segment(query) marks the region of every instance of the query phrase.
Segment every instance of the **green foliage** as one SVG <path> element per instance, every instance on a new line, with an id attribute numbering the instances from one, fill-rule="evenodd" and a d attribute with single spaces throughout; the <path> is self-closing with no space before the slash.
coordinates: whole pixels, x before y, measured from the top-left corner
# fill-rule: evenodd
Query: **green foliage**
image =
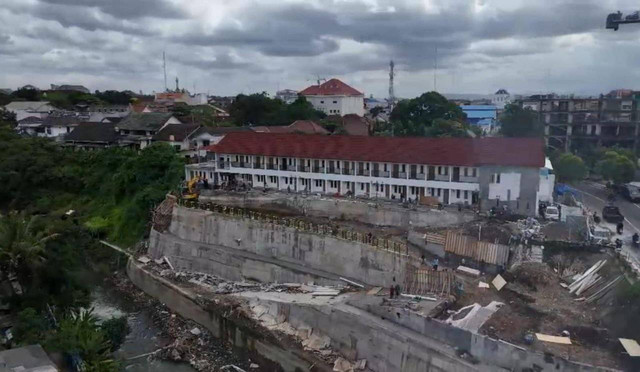
<path id="1" fill-rule="evenodd" d="M 12 332 L 18 345 L 22 346 L 40 343 L 47 337 L 47 334 L 50 329 L 49 323 L 45 317 L 32 308 L 26 308 L 18 313 L 18 317 L 14 327 L 13 327 Z"/>
<path id="2" fill-rule="evenodd" d="M 247 95 L 239 94 L 229 108 L 229 112 L 236 124 L 240 126 L 247 125 L 263 126 L 278 125 L 287 125 L 296 120 L 318 120 L 327 116 L 324 113 L 314 109 L 312 105 L 303 97 L 299 97 L 296 101 L 288 105 L 279 99 L 273 99 L 264 93 Z"/>
<path id="3" fill-rule="evenodd" d="M 131 102 L 131 98 L 132 98 L 130 94 L 126 92 L 121 92 L 113 90 L 107 90 L 103 92 L 97 91 L 95 93 L 95 97 L 104 102 L 108 104 L 115 105 L 127 105 Z"/>
<path id="4" fill-rule="evenodd" d="M 558 176 L 560 181 L 567 182 L 580 180 L 585 178 L 587 173 L 587 169 L 582 159 L 576 155 L 568 153 L 562 153 L 553 160 L 553 167 L 555 172 Z"/>
<path id="5" fill-rule="evenodd" d="M 598 173 L 603 176 L 604 179 L 611 180 L 615 183 L 618 184 L 626 183 L 632 181 L 635 173 L 635 162 L 631 159 L 635 158 L 634 152 L 619 150 L 611 150 L 606 152 L 601 159 L 596 164 L 595 168 Z"/>
<path id="6" fill-rule="evenodd" d="M 507 137 L 539 137 L 543 135 L 543 126 L 538 119 L 538 114 L 529 108 L 523 108 L 516 104 L 508 104 L 499 118 L 501 125 L 501 133 Z"/>
<path id="7" fill-rule="evenodd" d="M 13 99 L 15 100 L 34 101 L 38 101 L 42 98 L 40 92 L 34 89 L 29 89 L 21 88 L 11 93 L 11 96 L 15 98 Z"/>
<path id="8" fill-rule="evenodd" d="M 436 92 L 427 92 L 418 97 L 412 99 L 400 101 L 391 113 L 391 130 L 395 136 L 427 136 L 431 135 L 442 136 L 456 136 L 461 133 L 458 130 L 460 127 L 449 122 L 454 121 L 459 122 L 462 127 L 468 128 L 468 124 L 464 124 L 465 115 L 457 105 L 449 101 L 443 96 Z M 447 128 L 454 131 L 451 133 L 446 133 Z M 387 127 L 380 130 L 387 130 Z"/>
<path id="9" fill-rule="evenodd" d="M 0 107 L 0 127 L 4 127 L 7 126 L 11 128 L 15 127 L 17 123 L 16 120 L 16 116 L 13 112 L 8 111 L 2 107 Z"/>
<path id="10" fill-rule="evenodd" d="M 458 121 L 441 119 L 435 119 L 432 126 L 426 130 L 426 136 L 431 137 L 469 137 L 469 130 L 468 126 Z"/>
<path id="11" fill-rule="evenodd" d="M 122 316 L 123 317 L 114 317 L 103 322 L 100 327 L 106 336 L 109 341 L 111 345 L 111 350 L 116 351 L 125 340 L 126 336 L 130 330 L 126 317 Z"/>
<path id="12" fill-rule="evenodd" d="M 63 352 L 73 355 L 78 355 L 85 362 L 85 371 L 117 371 L 119 366 L 111 357 L 111 345 L 107 334 L 97 323 L 97 318 L 93 315 L 91 311 L 82 310 L 80 311 L 73 311 L 64 316 L 59 322 L 59 326 L 56 332 L 51 335 L 45 346 L 46 350 Z"/>

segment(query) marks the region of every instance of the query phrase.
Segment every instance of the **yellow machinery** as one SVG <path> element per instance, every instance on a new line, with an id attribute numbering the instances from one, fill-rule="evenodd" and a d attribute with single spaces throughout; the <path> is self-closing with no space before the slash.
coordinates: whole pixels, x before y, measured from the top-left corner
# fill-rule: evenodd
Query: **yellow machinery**
<path id="1" fill-rule="evenodd" d="M 187 182 L 186 188 L 187 189 L 183 191 L 183 199 L 186 200 L 197 200 L 199 196 L 199 192 L 197 188 L 197 183 L 201 180 L 200 177 L 195 176 L 191 180 Z"/>

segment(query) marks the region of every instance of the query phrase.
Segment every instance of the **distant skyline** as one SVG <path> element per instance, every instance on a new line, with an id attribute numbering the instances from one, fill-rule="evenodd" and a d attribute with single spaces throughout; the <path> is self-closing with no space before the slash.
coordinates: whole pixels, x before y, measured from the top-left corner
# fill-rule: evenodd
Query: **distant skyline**
<path id="1" fill-rule="evenodd" d="M 181 86 L 191 91 L 222 95 L 265 91 L 273 96 L 278 88 L 301 90 L 319 78 L 336 77 L 369 95 L 386 98 L 388 83 L 388 62 L 393 58 L 396 65 L 395 93 L 399 97 L 412 97 L 433 89 L 435 50 L 438 56 L 437 91 L 445 93 L 490 94 L 503 87 L 513 94 L 547 93 L 595 95 L 619 88 L 640 89 L 640 25 L 625 25 L 616 32 L 604 29 L 606 14 L 620 10 L 626 14 L 640 9 L 640 2 L 628 0 L 551 0 L 534 2 L 519 0 L 188 0 L 3 0 L 0 9 L 0 88 L 14 88 L 27 84 L 49 89 L 49 84 L 83 84 L 92 91 L 110 89 L 151 92 L 164 90 L 162 54 L 166 50 L 168 87 L 175 88 L 175 76 L 180 78 Z"/>

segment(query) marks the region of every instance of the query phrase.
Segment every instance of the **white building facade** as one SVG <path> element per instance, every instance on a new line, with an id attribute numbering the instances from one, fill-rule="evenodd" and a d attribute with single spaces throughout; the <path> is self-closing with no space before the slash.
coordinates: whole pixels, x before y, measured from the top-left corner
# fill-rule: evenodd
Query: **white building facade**
<path id="1" fill-rule="evenodd" d="M 299 93 L 300 95 L 305 97 L 316 109 L 322 111 L 328 115 L 337 115 L 342 116 L 350 114 L 355 114 L 359 116 L 364 116 L 365 112 L 364 98 L 364 94 L 337 79 L 331 79 L 324 83 L 319 85 L 310 86 Z"/>
<path id="2" fill-rule="evenodd" d="M 338 139 L 339 143 L 330 143 L 337 137 L 328 136 L 252 133 L 229 133 L 207 156 L 207 161 L 186 166 L 186 180 L 196 177 L 208 178 L 210 184 L 219 185 L 242 183 L 255 188 L 263 188 L 287 191 L 415 201 L 422 196 L 435 198 L 443 204 L 479 205 L 484 210 L 505 205 L 524 215 L 535 215 L 537 208 L 537 196 L 540 168 L 528 161 L 523 166 L 511 165 L 504 168 L 493 166 L 487 168 L 482 165 L 483 159 L 478 159 L 478 165 L 471 164 L 468 158 L 460 157 L 459 164 L 452 164 L 459 157 L 446 155 L 420 159 L 410 156 L 406 156 L 406 162 L 399 162 L 398 156 L 389 156 L 389 161 L 384 161 L 384 154 L 372 156 L 372 160 L 366 160 L 355 151 L 351 157 L 348 151 L 338 151 L 332 158 L 317 156 L 305 156 L 309 151 L 302 150 L 297 155 L 295 150 L 290 150 L 288 155 L 284 152 L 274 155 L 272 146 L 265 142 L 274 141 L 274 145 L 298 142 L 302 148 L 331 148 L 337 146 L 354 149 L 366 146 L 380 151 L 397 146 L 418 149 L 422 141 L 426 147 L 438 141 L 437 147 L 447 147 L 449 143 L 460 147 L 460 141 L 447 139 L 410 139 L 387 138 L 380 141 L 375 138 L 368 144 L 362 141 L 371 141 L 371 137 L 353 140 L 345 136 Z M 246 143 L 260 143 L 253 152 L 239 149 L 248 149 Z M 541 149 L 533 156 L 541 156 L 544 164 L 544 156 Z M 309 140 L 308 137 L 326 137 L 321 140 Z M 424 153 L 443 152 L 435 149 Z M 524 185 L 531 182 L 533 174 L 534 185 Z M 234 142 L 246 144 L 235 147 Z M 486 146 L 491 146 L 493 141 L 487 141 Z M 509 147 L 517 148 L 517 143 Z M 293 139 L 285 136 L 298 136 Z M 535 145 L 543 146 L 541 141 Z"/>

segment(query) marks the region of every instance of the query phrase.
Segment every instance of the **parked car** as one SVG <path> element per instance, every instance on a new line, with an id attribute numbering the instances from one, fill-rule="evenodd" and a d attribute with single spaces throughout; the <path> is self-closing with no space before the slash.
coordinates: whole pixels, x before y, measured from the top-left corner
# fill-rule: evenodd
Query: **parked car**
<path id="1" fill-rule="evenodd" d="M 612 223 L 619 223 L 624 221 L 624 217 L 620 212 L 618 207 L 609 205 L 610 206 L 605 206 L 602 211 L 602 216 L 605 221 Z"/>
<path id="2" fill-rule="evenodd" d="M 557 221 L 560 219 L 560 215 L 558 207 L 554 206 L 547 206 L 544 212 L 544 216 L 546 220 L 553 220 Z"/>
<path id="3" fill-rule="evenodd" d="M 631 202 L 640 202 L 640 189 L 637 187 L 629 184 L 625 184 L 620 187 L 620 193 Z"/>
<path id="4" fill-rule="evenodd" d="M 589 242 L 600 245 L 607 245 L 611 243 L 611 237 L 613 236 L 613 232 L 607 228 L 599 226 L 591 226 L 588 233 L 589 235 Z"/>

